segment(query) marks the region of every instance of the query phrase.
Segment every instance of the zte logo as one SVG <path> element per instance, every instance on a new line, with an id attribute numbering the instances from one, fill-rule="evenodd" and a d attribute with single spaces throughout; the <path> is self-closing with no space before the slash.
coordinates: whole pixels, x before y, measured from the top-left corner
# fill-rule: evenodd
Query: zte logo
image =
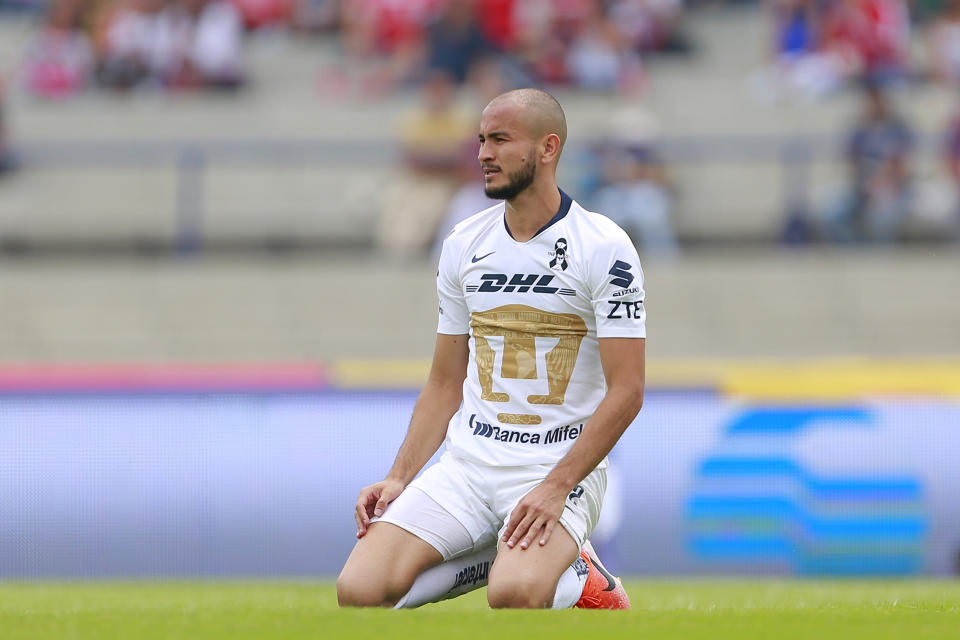
<path id="1" fill-rule="evenodd" d="M 466 285 L 466 292 L 473 292 L 494 293 L 499 292 L 508 293 L 512 292 L 523 293 L 531 292 L 536 293 L 554 294 L 574 296 L 575 290 L 549 286 L 555 276 L 550 274 L 516 274 L 510 275 L 494 273 L 488 273 L 480 275 L 481 285 Z"/>
<path id="2" fill-rule="evenodd" d="M 629 272 L 632 268 L 630 264 L 620 260 L 617 260 L 608 273 L 615 277 L 610 281 L 613 285 L 625 288 L 630 286 L 634 279 L 634 275 Z"/>
<path id="3" fill-rule="evenodd" d="M 607 319 L 620 319 L 625 317 L 628 319 L 640 319 L 644 311 L 642 299 L 641 301 L 607 301 L 613 307 L 608 314 Z"/>

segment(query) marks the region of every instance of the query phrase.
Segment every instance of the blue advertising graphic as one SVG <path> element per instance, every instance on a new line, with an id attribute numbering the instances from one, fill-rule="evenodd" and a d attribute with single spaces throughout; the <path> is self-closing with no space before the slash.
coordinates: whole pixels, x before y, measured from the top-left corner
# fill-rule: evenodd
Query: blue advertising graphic
<path id="1" fill-rule="evenodd" d="M 862 430 L 868 432 L 877 430 L 876 412 L 860 407 L 829 408 L 771 407 L 746 410 L 728 423 L 715 449 L 697 465 L 694 489 L 686 505 L 688 531 L 687 542 L 690 552 L 703 561 L 734 564 L 753 563 L 784 566 L 792 573 L 803 575 L 902 575 L 918 573 L 924 569 L 924 542 L 929 529 L 922 481 L 917 473 L 888 472 L 881 467 L 869 473 L 857 473 L 843 467 L 833 470 L 815 470 L 798 457 L 794 445 L 809 430 Z"/>
<path id="2" fill-rule="evenodd" d="M 280 391 L 0 393 L 0 575 L 8 579 L 43 577 L 118 577 L 335 576 L 355 542 L 354 506 L 358 490 L 385 475 L 404 436 L 417 392 Z M 642 411 L 613 451 L 601 524 L 593 537 L 609 567 L 625 575 L 864 575 L 955 574 L 960 553 L 960 401 L 941 398 L 878 398 L 840 406 L 761 406 L 707 391 L 650 391 Z"/>

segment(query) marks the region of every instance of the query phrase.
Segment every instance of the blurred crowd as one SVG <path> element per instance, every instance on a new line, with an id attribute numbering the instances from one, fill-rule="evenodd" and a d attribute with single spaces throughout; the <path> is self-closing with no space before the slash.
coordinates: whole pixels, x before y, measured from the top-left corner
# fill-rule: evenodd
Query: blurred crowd
<path id="1" fill-rule="evenodd" d="M 172 89 L 207 88 L 234 88 L 243 84 L 242 45 L 246 25 L 239 5 L 228 0 L 55 0 L 50 6 L 44 24 L 28 48 L 21 74 L 24 86 L 32 95 L 50 99 L 66 98 L 94 84 L 110 88 L 125 89 L 148 85 Z"/>
<path id="2" fill-rule="evenodd" d="M 848 129 L 844 147 L 846 179 L 824 203 L 818 203 L 811 222 L 810 236 L 815 239 L 838 243 L 885 244 L 900 242 L 909 238 L 912 228 L 926 228 L 925 236 L 946 240 L 960 240 L 960 107 L 934 141 L 934 150 L 942 170 L 924 174 L 918 172 L 915 163 L 920 137 L 898 108 L 884 84 L 868 76 L 861 80 L 862 101 L 859 115 Z"/>
<path id="3" fill-rule="evenodd" d="M 61 100 L 94 86 L 113 89 L 234 90 L 249 82 L 243 51 L 250 31 L 269 30 L 323 36 L 337 43 L 341 52 L 320 71 L 320 85 L 326 93 L 348 88 L 370 98 L 414 87 L 422 99 L 397 125 L 403 161 L 392 184 L 384 189 L 380 220 L 374 234 L 379 247 L 402 258 L 428 251 L 460 219 L 489 205 L 476 169 L 474 129 L 478 105 L 511 87 L 535 85 L 620 92 L 625 110 L 612 116 L 610 135 L 584 152 L 580 183 L 572 188 L 585 205 L 614 216 L 645 252 L 676 253 L 678 245 L 673 214 L 677 191 L 646 115 L 631 98 L 645 91 L 645 64 L 651 54 L 685 54 L 695 50 L 684 30 L 691 0 L 454 0 L 28 0 L 45 4 L 43 24 L 29 46 L 16 80 L 31 96 Z M 770 65 L 750 81 L 757 94 L 775 101 L 820 98 L 840 89 L 863 88 L 863 113 L 851 127 L 845 147 L 846 183 L 802 215 L 805 239 L 844 242 L 894 242 L 901 238 L 921 194 L 911 170 L 915 134 L 887 97 L 890 90 L 908 83 L 933 82 L 950 87 L 960 86 L 960 0 L 819 0 L 761 0 L 770 18 Z M 956 225 L 960 187 L 960 113 L 944 135 L 945 172 L 951 179 L 948 214 Z M 12 165 L 4 145 L 3 90 L 0 86 L 0 172 Z M 463 109 L 464 92 L 475 99 L 468 110 Z M 922 34 L 917 48 L 910 32 Z"/>
<path id="4" fill-rule="evenodd" d="M 776 85 L 772 89 L 812 96 L 818 96 L 841 87 L 852 79 L 866 75 L 891 82 L 902 79 L 909 70 L 908 62 L 910 23 L 907 4 L 904 0 L 769 0 L 767 5 L 772 21 L 772 53 L 774 60 L 771 78 Z"/>
<path id="5" fill-rule="evenodd" d="M 494 61 L 507 67 L 506 73 L 527 79 L 527 84 L 567 85 L 592 90 L 611 90 L 633 87 L 643 80 L 642 55 L 657 52 L 685 52 L 689 47 L 682 28 L 683 0 L 347 0 L 343 3 L 340 25 L 346 55 L 355 64 L 366 62 L 375 69 L 374 85 L 391 87 L 417 78 L 425 70 L 443 69 L 462 82 L 469 81 L 475 70 Z"/>
<path id="6" fill-rule="evenodd" d="M 867 75 L 857 78 L 855 86 L 861 97 L 857 112 L 842 135 L 842 171 L 834 176 L 829 195 L 810 198 L 798 219 L 785 219 L 783 241 L 881 245 L 901 242 L 912 237 L 960 241 L 960 109 L 936 142 L 942 170 L 930 175 L 919 175 L 914 165 L 919 136 L 898 109 L 885 79 Z M 398 137 L 404 159 L 391 186 L 383 191 L 380 222 L 375 236 L 378 247 L 398 258 L 415 257 L 431 246 L 437 255 L 442 240 L 457 222 L 496 203 L 485 196 L 475 154 L 475 109 L 465 111 L 455 98 L 457 86 L 453 75 L 436 70 L 423 85 L 420 104 L 401 120 Z M 627 231 L 643 255 L 676 256 L 680 248 L 674 215 L 678 191 L 659 139 L 656 117 L 639 105 L 626 102 L 609 117 L 607 135 L 582 148 L 566 163 L 574 165 L 574 183 L 566 185 L 587 208 L 604 213 Z"/>
<path id="7" fill-rule="evenodd" d="M 841 90 L 857 89 L 862 93 L 861 112 L 847 131 L 844 145 L 845 181 L 836 185 L 833 194 L 812 205 L 804 223 L 803 238 L 845 243 L 892 243 L 907 237 L 911 222 L 923 216 L 939 236 L 960 236 L 960 111 L 945 127 L 939 147 L 946 179 L 918 178 L 913 166 L 918 137 L 907 119 L 899 113 L 890 94 L 923 83 L 933 83 L 951 91 L 960 88 L 960 0 L 766 0 L 766 7 L 770 17 L 771 66 L 751 79 L 757 95 L 772 102 L 819 99 Z"/>
<path id="8" fill-rule="evenodd" d="M 571 86 L 589 90 L 632 90 L 645 82 L 644 63 L 652 53 L 687 53 L 693 48 L 684 28 L 691 0 L 34 0 L 44 13 L 44 22 L 26 53 L 24 80 L 31 93 L 48 98 L 65 97 L 93 84 L 118 88 L 150 84 L 177 89 L 201 87 L 235 88 L 245 81 L 243 54 L 245 34 L 262 29 L 329 34 L 339 43 L 343 56 L 327 75 L 363 85 L 369 95 L 419 83 L 430 72 L 441 68 L 463 84 L 494 63 L 522 84 Z M 761 4 L 770 17 L 770 65 L 754 79 L 757 92 L 776 99 L 794 95 L 817 98 L 865 76 L 891 83 L 921 78 L 951 85 L 960 83 L 960 0 L 766 0 Z M 911 29 L 921 31 L 923 46 L 920 52 L 911 51 Z M 1 8 L 16 1 L 0 0 Z"/>
<path id="9" fill-rule="evenodd" d="M 342 47 L 343 59 L 338 72 L 364 84 L 369 93 L 383 93 L 419 82 L 430 72 L 441 68 L 463 84 L 484 67 L 495 63 L 527 84 L 571 85 L 586 89 L 609 90 L 634 87 L 644 79 L 641 56 L 652 52 L 687 51 L 688 45 L 682 30 L 683 0 L 62 0 L 48 0 L 43 24 L 27 51 L 23 72 L 24 84 L 32 94 L 47 98 L 64 98 L 92 85 L 126 89 L 146 84 L 175 89 L 206 87 L 235 89 L 245 80 L 243 53 L 245 34 L 258 29 L 332 33 Z"/>
<path id="10" fill-rule="evenodd" d="M 399 118 L 397 136 L 403 160 L 381 192 L 380 215 L 374 236 L 377 247 L 398 260 L 415 258 L 431 247 L 438 257 L 442 242 L 456 223 L 497 203 L 486 196 L 477 159 L 476 126 L 478 112 L 491 97 L 511 87 L 504 76 L 489 76 L 483 85 L 486 91 L 473 95 L 473 101 L 459 100 L 457 79 L 450 71 L 437 68 L 431 71 L 421 86 L 419 102 Z M 593 144 L 565 154 L 574 156 L 564 162 L 575 168 L 566 187 L 584 205 L 609 216 L 625 229 L 644 253 L 671 256 L 679 250 L 673 220 L 673 187 L 657 146 L 655 117 L 642 107 L 628 103 L 610 114 L 607 134 Z"/>
<path id="11" fill-rule="evenodd" d="M 931 81 L 950 86 L 960 84 L 960 0 L 788 0 L 766 0 L 766 9 L 770 16 L 770 48 L 773 64 L 758 82 L 771 97 L 796 96 L 816 98 L 846 86 L 863 77 L 889 85 L 910 81 Z M 918 52 L 911 49 L 911 32 L 918 28 L 922 46 Z"/>

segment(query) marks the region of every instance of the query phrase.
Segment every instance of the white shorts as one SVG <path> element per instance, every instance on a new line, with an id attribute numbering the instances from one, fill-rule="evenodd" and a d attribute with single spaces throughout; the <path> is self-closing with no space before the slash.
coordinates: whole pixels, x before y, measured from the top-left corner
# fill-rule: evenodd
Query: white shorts
<path id="1" fill-rule="evenodd" d="M 521 499 L 543 481 L 554 465 L 539 465 L 519 467 L 490 467 L 471 462 L 446 452 L 438 462 L 428 468 L 406 488 L 402 494 L 389 505 L 382 516 L 374 519 L 392 523 L 416 535 L 434 547 L 448 560 L 495 544 L 505 529 L 510 514 Z M 596 469 L 574 488 L 565 504 L 560 523 L 578 545 L 582 547 L 599 520 L 606 485 L 606 469 Z"/>

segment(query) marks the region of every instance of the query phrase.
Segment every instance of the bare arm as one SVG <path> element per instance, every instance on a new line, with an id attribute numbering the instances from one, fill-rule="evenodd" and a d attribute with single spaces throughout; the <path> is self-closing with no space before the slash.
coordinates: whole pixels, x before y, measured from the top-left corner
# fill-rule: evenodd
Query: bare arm
<path id="1" fill-rule="evenodd" d="M 462 385 L 466 375 L 469 352 L 467 335 L 454 335 L 438 334 L 433 361 L 428 379 L 417 400 L 406 436 L 392 466 L 385 479 L 363 489 L 358 498 L 355 515 L 358 529 L 357 536 L 362 537 L 365 533 L 372 517 L 381 515 L 388 504 L 397 497 L 438 449 L 445 438 L 449 421 L 458 409 L 462 400 Z"/>
<path id="2" fill-rule="evenodd" d="M 438 449 L 446 436 L 449 421 L 458 409 L 462 401 L 462 387 L 467 371 L 468 347 L 468 335 L 438 335 L 433 362 L 428 379 L 417 400 L 406 436 L 393 465 L 386 477 L 408 484 Z"/>
<path id="3" fill-rule="evenodd" d="M 574 445 L 539 486 L 526 495 L 511 514 L 503 539 L 511 548 L 519 541 L 522 548 L 528 548 L 535 536 L 540 535 L 540 544 L 545 545 L 563 510 L 566 498 L 576 484 L 589 475 L 611 450 L 642 407 L 645 379 L 645 338 L 600 338 L 599 343 L 601 361 L 608 388 L 607 393 Z"/>

